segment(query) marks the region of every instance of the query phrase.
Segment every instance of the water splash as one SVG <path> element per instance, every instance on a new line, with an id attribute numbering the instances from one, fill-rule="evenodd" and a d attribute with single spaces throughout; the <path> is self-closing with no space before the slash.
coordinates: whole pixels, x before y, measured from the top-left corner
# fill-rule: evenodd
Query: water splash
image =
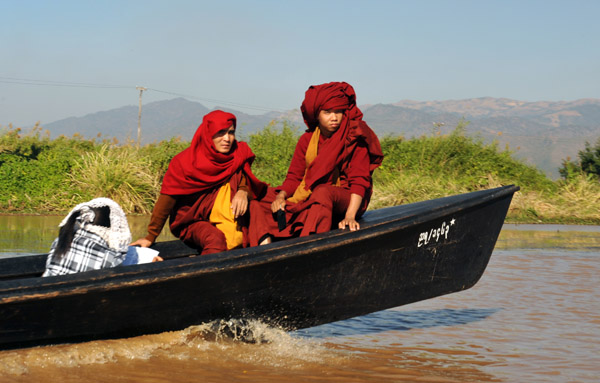
<path id="1" fill-rule="evenodd" d="M 336 364 L 345 358 L 340 352 L 330 349 L 320 341 L 296 337 L 281 329 L 272 327 L 259 321 L 242 319 L 219 320 L 192 326 L 180 331 L 168 332 L 125 339 L 105 340 L 74 344 L 38 347 L 0 352 L 0 376 L 13 376 L 36 375 L 42 371 L 46 374 L 53 371 L 98 365 L 119 365 L 143 362 L 151 360 L 168 360 L 191 361 L 210 364 L 220 363 L 249 364 L 259 364 L 272 367 L 299 368 L 307 364 Z"/>

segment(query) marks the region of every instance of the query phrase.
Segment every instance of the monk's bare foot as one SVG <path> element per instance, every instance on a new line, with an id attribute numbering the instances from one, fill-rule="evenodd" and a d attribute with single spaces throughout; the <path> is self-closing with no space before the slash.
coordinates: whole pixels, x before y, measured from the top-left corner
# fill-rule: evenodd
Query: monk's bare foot
<path id="1" fill-rule="evenodd" d="M 264 245 L 272 243 L 272 239 L 271 236 L 267 236 L 263 241 L 258 244 L 260 245 Z"/>

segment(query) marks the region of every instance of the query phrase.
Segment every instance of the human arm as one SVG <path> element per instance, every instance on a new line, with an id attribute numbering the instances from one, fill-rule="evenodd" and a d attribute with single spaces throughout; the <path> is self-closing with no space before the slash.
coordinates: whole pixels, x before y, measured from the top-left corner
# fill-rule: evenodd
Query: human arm
<path id="1" fill-rule="evenodd" d="M 151 241 L 146 238 L 141 238 L 131 243 L 130 246 L 131 246 L 150 247 L 153 243 L 153 241 Z"/>
<path id="2" fill-rule="evenodd" d="M 369 153 L 364 142 L 359 142 L 353 152 L 348 168 L 344 171 L 347 176 L 348 187 L 351 193 L 357 194 L 364 198 L 366 193 L 372 186 L 372 180 L 369 166 L 370 162 Z"/>
<path id="3" fill-rule="evenodd" d="M 281 186 L 277 188 L 278 192 L 282 190 L 286 192 L 286 196 L 292 196 L 302 181 L 304 177 L 306 169 L 306 160 L 305 156 L 312 134 L 313 133 L 305 133 L 300 138 L 297 144 L 287 172 L 286 177 Z"/>
<path id="4" fill-rule="evenodd" d="M 171 211 L 175 205 L 176 200 L 175 197 L 165 194 L 160 194 L 160 195 L 154 207 L 148 228 L 148 236 L 141 238 L 130 244 L 132 246 L 150 247 L 155 241 L 162 230 L 169 216 Z"/>
<path id="5" fill-rule="evenodd" d="M 346 211 L 345 218 L 341 221 L 340 221 L 338 225 L 340 229 L 345 229 L 347 225 L 351 231 L 355 231 L 360 229 L 360 225 L 356 220 L 356 215 L 362 203 L 363 197 L 357 194 L 352 193 L 350 199 L 349 205 Z"/>
<path id="6" fill-rule="evenodd" d="M 249 201 L 253 196 L 248 185 L 248 180 L 246 175 L 240 172 L 239 177 L 239 182 L 235 183 L 235 177 L 230 180 L 230 183 L 232 190 L 236 190 L 231 202 L 231 206 L 232 212 L 235 218 L 237 218 L 245 214 L 248 208 Z"/>
<path id="7" fill-rule="evenodd" d="M 344 218 L 338 225 L 340 229 L 345 229 L 347 225 L 351 231 L 359 230 L 361 225 L 356 221 L 356 217 L 363 204 L 363 200 L 367 189 L 371 187 L 371 178 L 369 168 L 369 153 L 364 143 L 359 143 L 353 153 L 347 172 L 348 184 L 351 195 L 349 204 Z"/>
<path id="8" fill-rule="evenodd" d="M 281 210 L 285 210 L 287 196 L 293 196 L 296 190 L 301 183 L 305 175 L 306 169 L 306 152 L 313 133 L 306 133 L 301 136 L 297 144 L 285 179 L 281 186 L 275 189 L 278 193 L 271 205 L 271 209 L 274 214 Z"/>
<path id="9" fill-rule="evenodd" d="M 286 200 L 287 196 L 287 192 L 283 190 L 281 190 L 277 195 L 271 206 L 271 209 L 273 213 L 277 213 L 278 210 L 285 210 Z"/>
<path id="10" fill-rule="evenodd" d="M 245 214 L 247 210 L 248 206 L 248 191 L 243 189 L 239 189 L 234 196 L 232 200 L 231 207 L 234 217 L 237 218 Z"/>

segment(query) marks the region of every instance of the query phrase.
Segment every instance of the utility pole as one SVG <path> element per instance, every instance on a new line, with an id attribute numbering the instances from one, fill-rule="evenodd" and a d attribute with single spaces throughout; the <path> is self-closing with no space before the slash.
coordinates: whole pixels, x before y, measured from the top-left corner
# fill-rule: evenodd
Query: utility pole
<path id="1" fill-rule="evenodd" d="M 141 86 L 137 86 L 136 89 L 140 91 L 139 96 L 139 105 L 138 120 L 137 141 L 137 147 L 139 150 L 141 139 L 141 122 L 142 102 L 142 93 L 148 89 L 146 88 Z"/>

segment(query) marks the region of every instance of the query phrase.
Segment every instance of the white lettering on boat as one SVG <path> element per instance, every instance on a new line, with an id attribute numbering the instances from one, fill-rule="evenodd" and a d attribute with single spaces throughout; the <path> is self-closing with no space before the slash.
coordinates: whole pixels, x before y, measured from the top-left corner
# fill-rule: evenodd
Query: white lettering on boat
<path id="1" fill-rule="evenodd" d="M 433 228 L 429 231 L 420 233 L 418 241 L 418 247 L 420 247 L 428 244 L 432 241 L 438 242 L 442 238 L 447 240 L 450 227 L 455 225 L 455 219 L 453 218 L 448 225 L 445 221 L 437 228 Z"/>

